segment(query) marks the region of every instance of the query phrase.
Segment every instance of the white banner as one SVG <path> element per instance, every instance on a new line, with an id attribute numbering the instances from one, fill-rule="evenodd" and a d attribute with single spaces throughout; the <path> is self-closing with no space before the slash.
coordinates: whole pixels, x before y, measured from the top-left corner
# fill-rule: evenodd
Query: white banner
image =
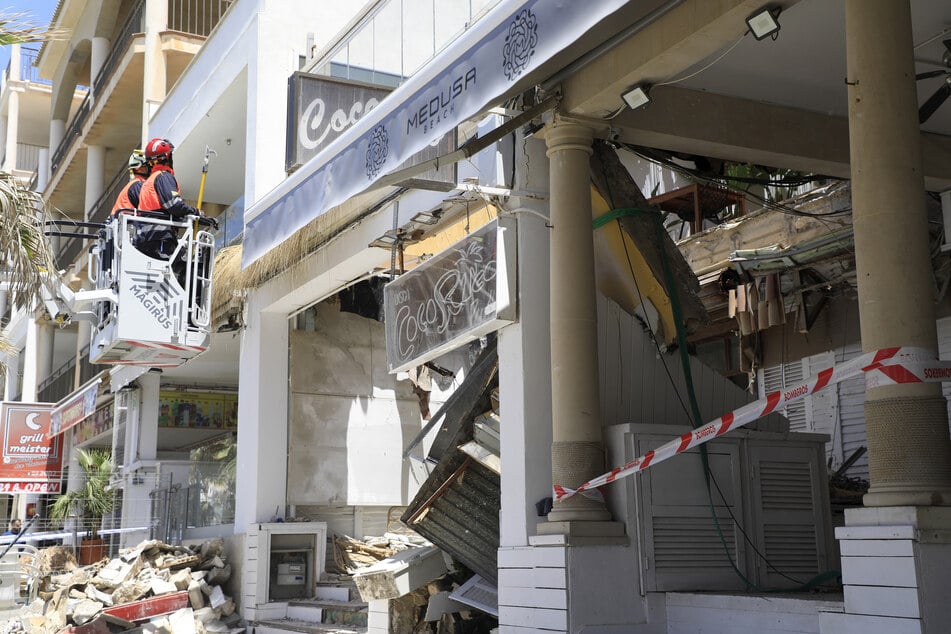
<path id="1" fill-rule="evenodd" d="M 434 61 L 407 81 L 271 193 L 247 210 L 242 267 L 248 266 L 317 217 L 369 187 L 375 180 L 396 168 L 435 139 L 489 107 L 527 75 L 578 39 L 581 35 L 626 4 L 628 0 L 550 0 L 504 1 L 442 52 Z M 639 0 L 636 21 L 676 5 L 679 0 Z"/>

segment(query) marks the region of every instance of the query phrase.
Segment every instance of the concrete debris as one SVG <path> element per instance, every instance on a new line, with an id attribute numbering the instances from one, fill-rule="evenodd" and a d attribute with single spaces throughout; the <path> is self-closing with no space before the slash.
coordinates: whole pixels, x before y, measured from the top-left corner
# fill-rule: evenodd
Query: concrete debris
<path id="1" fill-rule="evenodd" d="M 61 632 L 104 633 L 120 632 L 186 634 L 202 634 L 210 632 L 244 633 L 245 629 L 235 610 L 235 604 L 221 586 L 231 578 L 232 568 L 226 560 L 223 539 L 214 539 L 192 547 L 173 546 L 152 539 L 123 551 L 117 557 L 79 568 L 69 549 L 59 546 L 40 551 L 40 568 L 44 571 L 38 582 L 37 599 L 0 622 L 0 634 L 57 634 Z"/>

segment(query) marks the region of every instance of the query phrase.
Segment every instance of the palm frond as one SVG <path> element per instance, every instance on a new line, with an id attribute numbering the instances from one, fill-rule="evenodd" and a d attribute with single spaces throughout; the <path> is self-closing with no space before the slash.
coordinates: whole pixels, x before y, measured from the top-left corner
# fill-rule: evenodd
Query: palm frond
<path id="1" fill-rule="evenodd" d="M 0 13 L 0 45 L 20 44 L 25 43 L 41 42 L 64 39 L 66 35 L 65 31 L 58 29 L 52 29 L 37 24 L 33 21 L 29 12 Z"/>
<path id="2" fill-rule="evenodd" d="M 0 171 L 0 262 L 6 263 L 3 269 L 9 290 L 19 300 L 28 302 L 36 297 L 50 274 L 55 274 L 55 265 L 51 248 L 43 233 L 46 216 L 46 206 L 41 194 L 27 189 L 11 174 Z"/>

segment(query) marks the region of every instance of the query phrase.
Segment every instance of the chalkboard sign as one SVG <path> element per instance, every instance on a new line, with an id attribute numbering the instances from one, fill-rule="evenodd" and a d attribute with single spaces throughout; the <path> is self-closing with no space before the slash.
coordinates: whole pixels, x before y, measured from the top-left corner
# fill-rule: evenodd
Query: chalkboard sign
<path id="1" fill-rule="evenodd" d="M 406 273 L 384 287 L 386 344 L 388 366 L 391 373 L 417 366 L 457 347 L 514 321 L 516 314 L 515 290 L 514 228 L 500 227 L 498 221 L 493 221 L 413 270 Z"/>

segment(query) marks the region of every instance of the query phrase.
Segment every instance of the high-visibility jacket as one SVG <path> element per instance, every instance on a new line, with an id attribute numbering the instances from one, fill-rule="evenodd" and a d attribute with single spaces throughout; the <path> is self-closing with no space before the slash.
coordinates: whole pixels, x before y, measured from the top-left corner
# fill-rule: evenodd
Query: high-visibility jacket
<path id="1" fill-rule="evenodd" d="M 138 208 L 143 211 L 161 211 L 169 214 L 170 218 L 180 218 L 190 214 L 198 215 L 198 210 L 186 204 L 180 194 L 178 182 L 174 175 L 174 171 L 166 165 L 158 164 L 153 167 L 151 174 L 142 186 L 139 195 L 139 203 Z"/>
<path id="2" fill-rule="evenodd" d="M 125 185 L 117 197 L 116 201 L 110 215 L 113 217 L 123 211 L 131 212 L 138 208 L 141 188 L 146 179 L 143 176 L 135 175 L 134 179 Z"/>

